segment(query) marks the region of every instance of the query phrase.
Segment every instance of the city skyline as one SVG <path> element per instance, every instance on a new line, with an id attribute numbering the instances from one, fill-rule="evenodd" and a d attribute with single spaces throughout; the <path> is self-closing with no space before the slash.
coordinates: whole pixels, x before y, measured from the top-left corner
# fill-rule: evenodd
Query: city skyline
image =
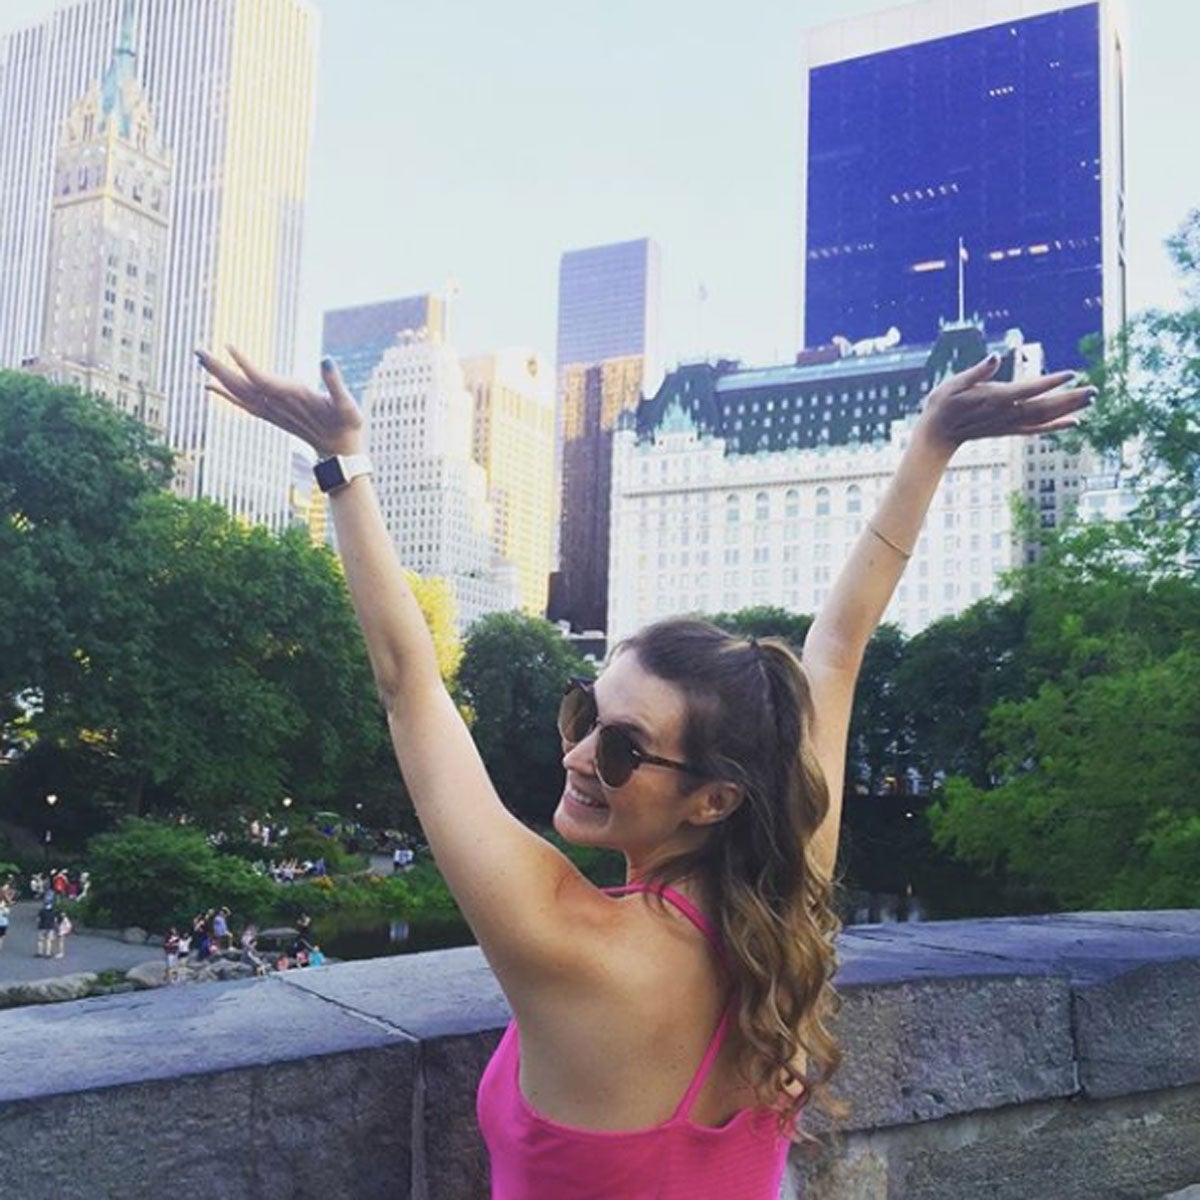
<path id="1" fill-rule="evenodd" d="M 664 2 L 649 12 L 619 3 L 586 17 L 536 2 L 506 8 L 507 19 L 484 7 L 466 24 L 457 10 L 413 12 L 362 0 L 332 6 L 319 1 L 323 42 L 300 309 L 297 367 L 309 379 L 315 374 L 323 310 L 442 288 L 452 275 L 463 289 L 454 306 L 455 344 L 465 354 L 521 343 L 549 353 L 554 344 L 556 271 L 559 255 L 572 248 L 646 236 L 660 241 L 663 257 L 663 365 L 709 352 L 761 363 L 788 358 L 794 350 L 797 168 L 802 29 L 890 7 L 875 0 L 815 0 L 801 13 L 775 0 L 751 4 L 727 30 L 723 10 Z M 1175 291 L 1161 241 L 1200 198 L 1200 166 L 1185 156 L 1188 31 L 1200 32 L 1200 14 L 1181 0 L 1141 0 L 1131 7 L 1128 146 L 1130 310 L 1174 302 Z M 53 0 L 6 0 L 0 34 L 22 27 L 54 10 Z M 383 152 L 404 137 L 407 153 Z"/>
<path id="2" fill-rule="evenodd" d="M 133 54 L 125 69 L 143 84 L 156 132 L 173 164 L 168 236 L 162 263 L 143 262 L 133 242 L 107 266 L 130 279 L 162 278 L 160 360 L 167 444 L 178 454 L 175 489 L 184 495 L 213 499 L 238 516 L 280 530 L 287 524 L 292 447 L 287 435 L 247 417 L 205 391 L 192 350 L 235 342 L 248 356 L 280 374 L 295 370 L 302 244 L 317 62 L 318 13 L 304 0 L 225 0 L 220 4 L 185 5 L 138 0 L 80 0 L 0 43 L 0 261 L 16 278 L 0 296 L 0 364 L 17 366 L 38 354 L 42 321 L 39 309 L 50 264 L 45 252 L 53 169 L 62 117 L 98 81 L 120 38 L 129 36 Z"/>

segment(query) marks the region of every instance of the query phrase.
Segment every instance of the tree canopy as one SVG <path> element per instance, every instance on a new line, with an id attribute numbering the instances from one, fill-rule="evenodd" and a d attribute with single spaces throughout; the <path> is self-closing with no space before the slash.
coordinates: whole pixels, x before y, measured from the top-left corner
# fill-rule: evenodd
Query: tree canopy
<path id="1" fill-rule="evenodd" d="M 106 403 L 27 375 L 0 374 L 0 534 L 8 584 L 0 595 L 0 696 L 6 697 L 0 736 L 17 760 L 6 781 L 19 816 L 50 790 L 60 794 L 59 819 L 83 832 L 105 827 L 121 813 L 182 812 L 211 821 L 270 808 L 286 793 L 314 806 L 333 804 L 356 761 L 372 758 L 385 737 L 364 652 L 336 559 L 295 531 L 280 537 L 243 525 L 213 504 L 184 501 L 163 490 L 170 475 L 170 457 L 137 421 L 114 412 Z"/>
<path id="2" fill-rule="evenodd" d="M 569 677 L 594 677 L 594 667 L 576 654 L 554 624 L 516 612 L 489 614 L 473 624 L 467 635 L 458 675 L 458 695 L 471 717 L 473 735 L 488 772 L 504 802 L 521 817 L 533 823 L 547 823 L 563 790 L 562 749 L 556 726 L 556 714 Z"/>

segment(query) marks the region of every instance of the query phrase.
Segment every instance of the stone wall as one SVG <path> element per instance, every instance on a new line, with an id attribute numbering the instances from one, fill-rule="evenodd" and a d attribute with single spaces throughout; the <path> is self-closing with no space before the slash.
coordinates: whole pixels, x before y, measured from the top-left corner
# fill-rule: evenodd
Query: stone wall
<path id="1" fill-rule="evenodd" d="M 295 972 L 269 979 L 158 990 L 0 1013 L 0 1195 L 30 1200 L 128 1200 L 174 1193 L 190 1200 L 293 1197 L 333 1200 L 473 1200 L 487 1196 L 486 1165 L 474 1119 L 474 1085 L 507 1017 L 506 1006 L 480 953 L 473 948 Z M 811 1163 L 796 1149 L 787 1195 L 806 1185 L 809 1200 L 1135 1200 L 1200 1200 L 1200 912 L 1163 912 L 860 927 L 843 934 L 840 1033 L 846 1054 L 839 1090 L 854 1106 L 847 1129 Z"/>

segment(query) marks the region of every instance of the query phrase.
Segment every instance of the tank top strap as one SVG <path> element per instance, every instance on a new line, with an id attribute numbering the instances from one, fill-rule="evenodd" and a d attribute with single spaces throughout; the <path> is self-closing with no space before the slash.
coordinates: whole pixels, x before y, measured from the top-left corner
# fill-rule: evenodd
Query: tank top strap
<path id="1" fill-rule="evenodd" d="M 694 1103 L 704 1085 L 724 1042 L 732 1015 L 732 1004 L 726 1004 L 721 1017 L 699 1066 L 672 1119 L 673 1122 L 688 1119 Z"/>
<path id="2" fill-rule="evenodd" d="M 706 938 L 718 953 L 723 954 L 719 936 L 710 922 L 692 901 L 675 889 L 667 885 L 651 885 L 635 882 L 629 884 L 602 889 L 609 895 L 622 895 L 636 893 L 651 893 L 666 900 L 683 913 Z"/>
<path id="3" fill-rule="evenodd" d="M 649 892 L 660 896 L 679 910 L 704 935 L 723 964 L 725 957 L 718 933 L 702 912 L 684 895 L 667 885 L 654 886 L 636 882 L 616 887 L 603 889 L 607 894 L 620 895 L 642 892 Z M 724 1008 L 717 1026 L 694 1076 L 671 1119 L 676 1122 L 687 1118 L 696 1099 L 703 1087 L 725 1040 L 733 1010 L 731 1001 Z"/>

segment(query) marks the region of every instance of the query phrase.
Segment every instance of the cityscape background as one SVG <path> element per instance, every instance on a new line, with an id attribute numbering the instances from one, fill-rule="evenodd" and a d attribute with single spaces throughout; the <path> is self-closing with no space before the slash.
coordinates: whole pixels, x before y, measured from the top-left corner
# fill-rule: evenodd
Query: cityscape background
<path id="1" fill-rule="evenodd" d="M 461 0 L 439 5 L 396 4 L 388 0 L 316 0 L 321 19 L 315 134 L 305 226 L 297 368 L 314 378 L 324 309 L 442 289 L 450 276 L 462 286 L 452 323 L 452 340 L 463 355 L 514 343 L 553 352 L 558 256 L 568 248 L 651 235 L 661 244 L 663 263 L 662 358 L 665 365 L 708 352 L 755 362 L 783 361 L 795 350 L 797 229 L 801 102 L 801 43 L 806 27 L 894 7 L 885 0 L 752 0 L 731 19 L 727 5 L 665 0 L 646 5 L 620 0 L 601 6 L 533 0 L 497 5 Z M 1188 149 L 1194 139 L 1193 51 L 1200 34 L 1200 10 L 1188 0 L 1131 0 L 1127 107 L 1130 309 L 1173 303 L 1177 293 L 1162 243 L 1200 193 L 1200 161 Z M 50 14 L 55 0 L 5 0 L 0 6 L 0 36 Z"/>

